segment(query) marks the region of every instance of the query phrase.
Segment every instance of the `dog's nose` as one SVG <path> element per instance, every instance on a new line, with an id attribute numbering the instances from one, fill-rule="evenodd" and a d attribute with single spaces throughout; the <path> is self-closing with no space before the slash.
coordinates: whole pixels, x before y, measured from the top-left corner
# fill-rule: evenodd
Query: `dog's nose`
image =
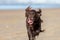
<path id="1" fill-rule="evenodd" d="M 33 20 L 33 18 L 30 18 L 30 20 Z"/>

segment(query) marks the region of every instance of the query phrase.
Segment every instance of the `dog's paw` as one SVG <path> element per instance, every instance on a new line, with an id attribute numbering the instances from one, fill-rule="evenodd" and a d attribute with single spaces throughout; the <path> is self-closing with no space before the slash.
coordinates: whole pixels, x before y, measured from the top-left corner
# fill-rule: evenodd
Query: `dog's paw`
<path id="1" fill-rule="evenodd" d="M 40 30 L 40 32 L 44 32 L 46 30 Z"/>

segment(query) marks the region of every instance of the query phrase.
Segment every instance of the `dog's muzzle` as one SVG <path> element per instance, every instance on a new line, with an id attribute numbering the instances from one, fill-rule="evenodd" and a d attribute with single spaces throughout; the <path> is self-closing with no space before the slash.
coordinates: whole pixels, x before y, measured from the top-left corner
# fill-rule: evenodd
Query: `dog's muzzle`
<path id="1" fill-rule="evenodd" d="M 30 19 L 29 17 L 28 22 L 31 26 L 33 23 L 33 19 Z"/>

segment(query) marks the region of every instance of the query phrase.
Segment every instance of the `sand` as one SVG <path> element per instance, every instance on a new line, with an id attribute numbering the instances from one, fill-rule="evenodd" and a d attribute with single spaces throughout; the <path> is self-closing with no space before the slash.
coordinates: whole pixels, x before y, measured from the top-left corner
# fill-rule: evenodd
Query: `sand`
<path id="1" fill-rule="evenodd" d="M 22 10 L 0 10 L 0 40 L 28 40 L 27 32 L 26 28 L 25 19 L 25 11 L 21 9 Z M 35 39 L 38 40 L 60 40 L 60 9 L 56 8 L 57 9 L 42 9 L 42 14 L 41 18 L 43 21 L 42 25 L 42 29 L 45 29 L 45 32 L 39 34 L 41 35 L 37 36 L 39 37 Z"/>

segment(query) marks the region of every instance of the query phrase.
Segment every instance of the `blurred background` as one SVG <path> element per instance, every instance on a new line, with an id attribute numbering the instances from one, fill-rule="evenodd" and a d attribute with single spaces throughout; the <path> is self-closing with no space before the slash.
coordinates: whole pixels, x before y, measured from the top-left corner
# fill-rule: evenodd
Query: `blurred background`
<path id="1" fill-rule="evenodd" d="M 43 21 L 42 25 L 42 29 L 45 29 L 45 32 L 41 33 L 40 34 L 38 38 L 35 39 L 38 40 L 60 40 L 60 0 L 0 0 L 0 40 L 28 40 L 28 38 L 26 26 L 26 22 L 25 19 L 26 21 L 25 13 L 25 9 L 29 6 L 31 6 L 33 8 L 41 8 L 42 12 L 42 14 L 41 18 Z"/>
<path id="2" fill-rule="evenodd" d="M 0 9 L 23 9 L 29 6 L 33 7 L 34 8 L 60 8 L 60 0 L 0 0 Z"/>

